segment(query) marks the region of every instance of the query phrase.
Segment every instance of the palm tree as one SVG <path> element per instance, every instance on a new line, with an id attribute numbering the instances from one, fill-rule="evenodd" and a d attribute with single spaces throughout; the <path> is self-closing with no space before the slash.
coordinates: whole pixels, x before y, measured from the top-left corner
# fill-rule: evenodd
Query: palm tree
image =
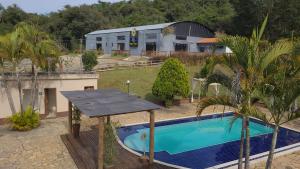
<path id="1" fill-rule="evenodd" d="M 280 126 L 290 121 L 300 117 L 300 109 L 294 106 L 297 99 L 300 95 L 300 74 L 299 76 L 300 68 L 300 64 L 299 56 L 293 57 L 287 56 L 281 59 L 275 64 L 270 66 L 269 71 L 266 71 L 266 79 L 267 85 L 262 83 L 258 95 L 259 100 L 263 102 L 270 112 L 271 118 L 267 120 L 270 123 L 274 123 L 274 129 L 271 146 L 269 153 L 268 158 L 266 165 L 266 169 L 270 169 L 272 165 L 273 156 L 277 141 L 277 137 Z"/>
<path id="2" fill-rule="evenodd" d="M 228 86 L 232 93 L 232 97 L 208 97 L 200 101 L 197 112 L 200 116 L 205 107 L 216 104 L 226 105 L 235 107 L 239 116 L 243 119 L 243 125 L 241 131 L 241 141 L 239 163 L 239 168 L 242 168 L 244 138 L 244 131 L 246 135 L 245 168 L 249 169 L 250 165 L 249 163 L 250 159 L 250 139 L 249 116 L 255 116 L 263 119 L 266 117 L 251 103 L 254 97 L 254 93 L 257 86 L 263 79 L 264 72 L 269 65 L 285 54 L 290 53 L 292 49 L 292 44 L 287 41 L 278 41 L 273 44 L 263 43 L 262 39 L 263 33 L 267 23 L 267 16 L 259 29 L 254 29 L 251 37 L 249 38 L 238 36 L 220 36 L 221 44 L 228 47 L 233 51 L 233 55 L 225 55 L 221 57 L 213 57 L 209 63 L 209 71 L 210 73 L 207 78 L 212 79 L 208 82 L 217 82 Z M 213 70 L 217 64 L 223 66 L 232 71 L 233 76 L 227 76 L 226 74 L 214 73 Z M 217 78 L 211 78 L 211 76 L 219 77 Z"/>
<path id="3" fill-rule="evenodd" d="M 0 48 L 0 65 L 2 69 L 1 72 L 2 82 L 2 86 L 4 87 L 6 95 L 7 96 L 10 107 L 12 114 L 15 114 L 16 112 L 15 107 L 11 94 L 9 85 L 7 85 L 7 78 L 5 74 L 4 61 L 5 63 L 5 57 L 4 53 L 1 52 L 1 46 Z M 0 36 L 0 42 L 2 38 Z M 1 41 L 0 44 L 1 45 Z"/>
<path id="4" fill-rule="evenodd" d="M 22 23 L 17 26 L 16 30 L 24 40 L 26 43 L 26 55 L 32 62 L 32 81 L 31 100 L 30 102 L 32 107 L 34 108 L 35 102 L 35 98 L 37 86 L 37 76 L 38 74 L 37 67 L 43 68 L 43 69 L 47 66 L 51 66 L 46 64 L 49 62 L 47 62 L 49 58 L 57 58 L 57 57 L 59 53 L 59 48 L 55 41 L 52 40 L 48 34 L 39 30 L 36 26 L 27 24 L 26 23 Z"/>
<path id="5" fill-rule="evenodd" d="M 18 33 L 17 32 L 13 32 L 0 37 L 0 52 L 3 59 L 9 61 L 13 66 L 16 76 L 19 95 L 20 109 L 22 113 L 24 111 L 22 95 L 22 91 L 21 80 L 19 74 L 19 66 L 18 66 L 20 62 L 24 57 L 24 49 L 25 43 Z M 6 87 L 7 93 L 8 98 L 12 112 L 12 114 L 16 112 L 12 101 L 10 98 L 10 93 L 8 89 L 8 87 Z"/>

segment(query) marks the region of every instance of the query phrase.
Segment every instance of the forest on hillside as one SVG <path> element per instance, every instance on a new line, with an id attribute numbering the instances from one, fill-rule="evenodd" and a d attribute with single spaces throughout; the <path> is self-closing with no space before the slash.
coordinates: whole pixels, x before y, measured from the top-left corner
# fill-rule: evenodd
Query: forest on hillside
<path id="1" fill-rule="evenodd" d="M 4 8 L 0 3 L 0 35 L 10 32 L 19 22 L 25 22 L 38 25 L 41 29 L 48 32 L 58 41 L 62 43 L 67 44 L 68 48 L 73 49 L 78 45 L 79 39 L 83 38 L 86 33 L 99 29 L 103 29 L 151 24 L 188 20 L 191 21 L 196 21 L 209 27 L 215 31 L 235 35 L 235 34 L 249 36 L 253 28 L 261 23 L 265 16 L 269 14 L 269 19 L 266 31 L 265 38 L 272 40 L 291 37 L 300 35 L 300 0 L 129 0 L 115 3 L 104 2 L 100 1 L 92 5 L 84 5 L 72 7 L 68 6 L 61 10 L 47 14 L 42 14 L 27 13 L 15 5 Z"/>

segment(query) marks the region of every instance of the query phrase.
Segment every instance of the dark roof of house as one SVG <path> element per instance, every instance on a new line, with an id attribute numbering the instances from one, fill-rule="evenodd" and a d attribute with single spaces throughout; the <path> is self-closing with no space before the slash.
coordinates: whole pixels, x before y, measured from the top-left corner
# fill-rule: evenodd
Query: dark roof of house
<path id="1" fill-rule="evenodd" d="M 155 104 L 139 98 L 120 91 L 115 89 L 100 89 L 102 90 L 82 91 L 62 91 L 61 93 L 81 111 L 81 112 L 90 117 L 98 117 L 112 115 L 124 114 L 138 112 L 160 109 L 161 107 Z"/>

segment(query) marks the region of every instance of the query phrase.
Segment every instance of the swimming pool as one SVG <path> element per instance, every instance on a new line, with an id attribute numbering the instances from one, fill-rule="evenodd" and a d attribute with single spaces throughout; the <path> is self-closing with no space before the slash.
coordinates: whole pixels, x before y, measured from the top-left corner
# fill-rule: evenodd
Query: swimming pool
<path id="1" fill-rule="evenodd" d="M 237 119 L 231 127 L 230 123 L 233 118 L 233 113 L 226 113 L 223 115 L 211 115 L 198 118 L 194 117 L 160 122 L 155 123 L 155 151 L 155 159 L 167 163 L 184 167 L 197 169 L 206 168 L 233 161 L 238 159 L 239 151 L 239 141 L 241 134 L 242 119 Z M 148 124 L 140 124 L 138 125 L 128 126 L 122 127 L 118 129 L 118 135 L 123 144 L 134 151 L 141 153 L 144 151 L 148 152 L 149 146 L 149 128 Z M 271 141 L 273 128 L 255 119 L 251 119 L 250 124 L 251 148 L 251 155 L 253 155 L 268 151 Z M 284 128 L 280 128 L 277 148 L 294 144 L 300 142 L 300 133 Z M 140 137 L 145 134 L 146 136 L 145 140 Z"/>

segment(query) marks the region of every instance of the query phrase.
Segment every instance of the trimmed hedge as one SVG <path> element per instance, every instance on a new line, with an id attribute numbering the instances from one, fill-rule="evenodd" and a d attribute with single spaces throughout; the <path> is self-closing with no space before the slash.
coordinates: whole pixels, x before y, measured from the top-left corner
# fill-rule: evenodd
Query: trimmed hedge
<path id="1" fill-rule="evenodd" d="M 166 106 L 167 106 L 171 105 L 173 101 L 175 96 L 178 96 L 187 97 L 189 93 L 189 82 L 188 73 L 184 65 L 177 59 L 173 58 L 168 58 L 165 62 L 161 68 L 155 81 L 152 88 L 152 93 L 153 95 L 158 97 L 163 101 L 165 102 Z"/>

